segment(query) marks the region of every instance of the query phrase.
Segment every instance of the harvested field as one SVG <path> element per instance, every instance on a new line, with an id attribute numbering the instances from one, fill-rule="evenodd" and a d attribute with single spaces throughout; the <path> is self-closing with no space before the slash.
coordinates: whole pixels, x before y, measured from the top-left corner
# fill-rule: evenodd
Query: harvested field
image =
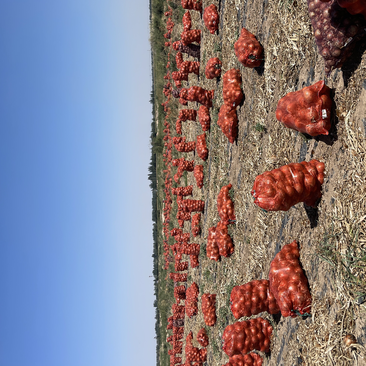
<path id="1" fill-rule="evenodd" d="M 193 28 L 202 29 L 200 76 L 189 76 L 188 86 L 198 85 L 208 90 L 215 89 L 214 105 L 211 111 L 211 128 L 207 135 L 208 159 L 204 164 L 204 187 L 198 190 L 192 173 L 186 174 L 187 184 L 193 184 L 193 198 L 205 200 L 205 210 L 201 220 L 202 234 L 190 241 L 201 244 L 200 267 L 188 269 L 188 285 L 194 281 L 198 284 L 201 296 L 206 292 L 217 294 L 216 303 L 217 322 L 215 326 L 206 328 L 209 339 L 207 365 L 213 366 L 226 364 L 229 358 L 222 350 L 221 338 L 225 327 L 235 321 L 230 309 L 230 293 L 232 288 L 255 279 L 267 279 L 271 261 L 284 245 L 296 240 L 300 243 L 300 260 L 309 282 L 313 301 L 311 317 L 285 318 L 262 313 L 262 317 L 270 320 L 274 327 L 270 354 L 264 355 L 264 365 L 366 365 L 366 232 L 366 61 L 365 44 L 361 45 L 350 63 L 332 72 L 328 78 L 324 75 L 324 62 L 316 50 L 306 0 L 236 0 L 204 1 L 203 5 L 217 4 L 220 15 L 219 31 L 213 36 L 206 28 L 198 12 L 191 11 Z M 299 203 L 286 212 L 265 212 L 253 203 L 251 192 L 256 175 L 286 164 L 316 159 L 325 163 L 326 176 L 322 189 L 323 195 L 316 210 Z M 278 100 L 286 94 L 312 84 L 323 79 L 332 90 L 334 101 L 331 135 L 312 138 L 284 127 L 275 117 Z M 223 104 L 222 79 L 206 79 L 203 68 L 211 57 L 219 57 L 223 64 L 222 75 L 231 68 L 240 69 L 245 100 L 238 109 L 238 140 L 231 145 L 216 123 L 219 108 Z M 209 229 L 219 222 L 216 201 L 221 187 L 229 183 L 233 185 L 231 192 L 235 206 L 236 224 L 228 227 L 235 246 L 234 255 L 217 262 L 207 259 L 205 249 Z M 255 69 L 244 68 L 237 60 L 233 46 L 243 26 L 255 35 L 264 48 L 264 65 Z M 185 337 L 192 330 L 195 336 L 204 325 L 203 315 L 200 310 L 192 319 L 185 318 Z M 182 135 L 192 142 L 203 132 L 198 122 L 184 122 Z M 349 333 L 356 337 L 358 344 L 354 347 L 346 347 L 342 339 Z M 203 160 L 191 152 L 185 154 L 185 158 L 201 165 Z M 183 27 L 176 23 L 172 38 L 179 39 Z M 191 232 L 190 223 L 185 222 L 184 232 Z M 198 104 L 189 102 L 187 108 L 198 109 Z M 174 121 L 170 133 L 175 136 Z M 161 348 L 160 353 L 166 352 L 167 348 Z M 192 342 L 198 347 L 196 339 Z M 172 229 L 177 221 L 173 220 Z"/>

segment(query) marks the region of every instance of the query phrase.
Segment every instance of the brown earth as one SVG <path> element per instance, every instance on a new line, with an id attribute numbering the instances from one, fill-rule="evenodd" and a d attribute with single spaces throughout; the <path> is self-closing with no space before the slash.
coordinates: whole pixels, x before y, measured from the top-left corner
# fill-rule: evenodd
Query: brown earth
<path id="1" fill-rule="evenodd" d="M 199 268 L 189 270 L 189 276 L 200 286 L 200 296 L 205 292 L 217 293 L 217 324 L 207 328 L 210 341 L 207 364 L 213 366 L 228 363 L 228 358 L 221 348 L 221 339 L 224 328 L 235 321 L 231 313 L 229 298 L 232 287 L 256 279 L 268 278 L 269 265 L 276 253 L 286 244 L 296 239 L 301 245 L 300 259 L 309 281 L 313 300 L 312 316 L 307 318 L 285 318 L 262 314 L 273 323 L 275 329 L 270 354 L 265 356 L 265 365 L 365 365 L 366 321 L 365 300 L 359 293 L 366 292 L 364 268 L 349 268 L 353 275 L 363 279 L 363 284 L 352 285 L 345 276 L 339 261 L 353 250 L 356 254 L 365 249 L 366 217 L 365 203 L 366 189 L 365 143 L 366 129 L 366 53 L 362 54 L 363 44 L 358 51 L 358 61 L 332 73 L 328 79 L 324 74 L 324 62 L 317 52 L 305 0 L 247 0 L 203 1 L 204 8 L 213 2 L 218 6 L 220 13 L 220 25 L 218 34 L 210 35 L 198 13 L 191 11 L 194 28 L 202 29 L 200 77 L 190 76 L 189 85 L 199 85 L 207 89 L 215 89 L 214 107 L 211 111 L 211 130 L 207 135 L 209 158 L 204 164 L 205 184 L 202 190 L 197 189 L 192 173 L 188 173 L 188 184 L 194 184 L 193 198 L 205 200 L 206 205 L 202 221 L 203 231 L 200 237 L 191 240 L 202 245 Z M 322 198 L 316 210 L 298 204 L 286 212 L 265 212 L 255 205 L 250 193 L 256 176 L 285 164 L 316 159 L 325 162 L 326 172 Z M 286 128 L 275 119 L 275 112 L 278 100 L 288 92 L 297 90 L 324 78 L 334 94 L 333 128 L 329 137 L 309 139 L 295 131 Z M 208 59 L 217 56 L 223 63 L 222 74 L 231 68 L 239 68 L 242 75 L 245 100 L 238 110 L 239 124 L 239 135 L 236 143 L 230 144 L 217 125 L 217 112 L 222 103 L 222 80 L 207 80 L 204 75 L 204 67 Z M 206 258 L 204 249 L 209 228 L 219 222 L 216 201 L 220 188 L 231 182 L 237 222 L 230 228 L 235 247 L 235 254 L 216 263 Z M 264 47 L 265 57 L 264 67 L 257 69 L 244 68 L 236 59 L 233 46 L 243 25 L 255 35 Z M 196 334 L 204 325 L 202 311 L 192 319 L 185 318 L 185 335 L 191 330 Z M 189 142 L 202 132 L 199 123 L 183 123 L 183 133 Z M 354 334 L 360 346 L 347 350 L 342 341 L 347 332 Z M 190 152 L 186 157 L 202 164 L 200 157 Z M 334 244 L 333 251 L 324 251 L 324 244 Z M 199 108 L 195 103 L 189 103 L 188 108 Z M 190 224 L 186 223 L 185 231 L 190 231 Z M 176 35 L 181 32 L 177 24 Z M 320 259 L 322 254 L 328 261 Z"/>

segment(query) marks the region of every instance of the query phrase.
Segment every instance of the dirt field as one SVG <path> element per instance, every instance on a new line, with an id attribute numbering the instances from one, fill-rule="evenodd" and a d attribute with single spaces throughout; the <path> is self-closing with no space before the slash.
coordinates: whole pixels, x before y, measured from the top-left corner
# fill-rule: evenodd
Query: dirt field
<path id="1" fill-rule="evenodd" d="M 235 321 L 231 313 L 229 299 L 232 287 L 256 279 L 268 278 L 270 262 L 282 247 L 296 239 L 301 245 L 300 259 L 309 281 L 313 298 L 312 317 L 285 318 L 262 314 L 273 323 L 275 329 L 270 354 L 265 356 L 265 365 L 366 365 L 366 353 L 362 346 L 366 344 L 366 287 L 365 256 L 363 262 L 354 261 L 366 255 L 366 168 L 365 161 L 366 143 L 366 53 L 362 54 L 364 45 L 359 49 L 355 64 L 332 72 L 329 78 L 325 78 L 323 60 L 317 53 L 305 0 L 251 0 L 213 1 L 203 1 L 204 8 L 213 2 L 220 9 L 220 25 L 218 34 L 210 35 L 198 13 L 191 11 L 194 28 L 200 28 L 203 33 L 201 48 L 201 77 L 190 76 L 189 85 L 199 85 L 207 89 L 215 89 L 214 107 L 211 111 L 211 129 L 207 136 L 209 157 L 205 165 L 205 184 L 202 190 L 197 189 L 192 173 L 188 174 L 188 184 L 194 184 L 194 199 L 204 199 L 206 204 L 202 223 L 203 229 L 202 236 L 191 240 L 201 244 L 200 267 L 189 270 L 190 279 L 199 285 L 201 295 L 205 292 L 217 293 L 217 322 L 214 327 L 206 327 L 210 339 L 207 364 L 211 366 L 221 365 L 229 361 L 221 346 L 221 339 L 224 328 Z M 289 163 L 317 159 L 325 163 L 326 173 L 321 202 L 316 210 L 298 204 L 286 212 L 265 212 L 255 205 L 250 192 L 257 175 Z M 288 92 L 298 90 L 321 79 L 334 91 L 333 127 L 330 136 L 309 139 L 295 131 L 286 128 L 275 119 L 275 112 L 278 100 Z M 237 143 L 230 144 L 217 125 L 217 112 L 222 103 L 222 80 L 207 80 L 204 75 L 204 67 L 209 58 L 218 56 L 223 62 L 222 74 L 232 68 L 239 68 L 242 75 L 245 100 L 238 110 L 239 130 Z M 230 228 L 235 247 L 234 255 L 217 263 L 206 258 L 205 251 L 208 229 L 219 222 L 216 201 L 220 188 L 231 182 L 237 222 Z M 265 59 L 264 67 L 257 69 L 245 69 L 236 59 L 233 46 L 243 26 L 253 33 L 264 47 Z M 192 320 L 186 317 L 185 335 L 191 330 L 195 333 L 205 325 L 201 311 Z M 189 142 L 202 132 L 198 122 L 183 123 L 183 133 Z M 359 345 L 351 349 L 346 349 L 342 340 L 347 333 L 355 334 Z M 186 157 L 202 164 L 199 157 L 190 152 Z M 176 34 L 180 34 L 182 25 L 176 25 Z M 195 103 L 189 103 L 188 108 L 199 108 Z M 190 224 L 186 223 L 185 231 L 190 231 Z"/>

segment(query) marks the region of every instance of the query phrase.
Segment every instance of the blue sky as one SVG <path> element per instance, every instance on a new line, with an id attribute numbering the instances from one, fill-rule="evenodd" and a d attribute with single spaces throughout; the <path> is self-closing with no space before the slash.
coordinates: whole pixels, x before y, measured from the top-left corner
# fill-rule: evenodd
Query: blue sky
<path id="1" fill-rule="evenodd" d="M 78 366 L 151 365 L 155 363 L 155 351 L 152 264 L 151 192 L 148 186 L 147 170 L 150 159 L 149 141 L 151 118 L 150 94 L 151 78 L 148 1 L 80 0 L 47 1 L 29 0 L 0 0 L 0 166 L 1 170 L 0 199 L 1 240 L 0 267 L 0 366 Z"/>

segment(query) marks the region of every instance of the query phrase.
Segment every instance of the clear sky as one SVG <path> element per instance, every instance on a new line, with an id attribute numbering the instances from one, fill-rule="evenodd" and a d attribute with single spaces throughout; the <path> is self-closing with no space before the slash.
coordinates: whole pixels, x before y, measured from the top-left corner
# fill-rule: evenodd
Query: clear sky
<path id="1" fill-rule="evenodd" d="M 152 265 L 151 193 L 147 177 L 150 158 L 149 142 L 151 119 L 150 93 L 151 89 L 151 67 L 149 37 L 149 0 L 0 0 L 0 272 L 0 366 L 80 366 L 155 365 L 155 346 Z"/>

